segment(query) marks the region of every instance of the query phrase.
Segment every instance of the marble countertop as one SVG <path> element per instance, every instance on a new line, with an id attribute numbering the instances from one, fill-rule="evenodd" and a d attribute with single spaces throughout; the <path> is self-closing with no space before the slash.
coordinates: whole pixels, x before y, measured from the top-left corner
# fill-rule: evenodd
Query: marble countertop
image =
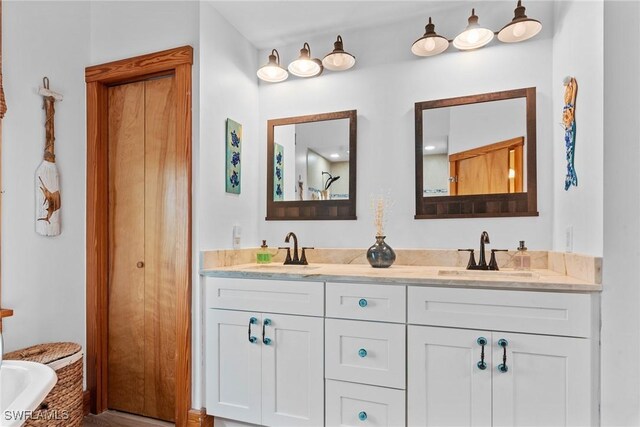
<path id="1" fill-rule="evenodd" d="M 346 264 L 312 263 L 307 266 L 295 266 L 278 263 L 264 264 L 249 263 L 227 266 L 222 266 L 202 269 L 200 275 L 214 277 L 295 280 L 369 283 L 432 286 L 464 288 L 480 288 L 537 291 L 574 292 L 600 292 L 603 285 L 562 274 L 556 271 L 547 269 L 536 269 L 529 271 L 519 271 L 512 269 L 503 269 L 497 272 L 491 271 L 469 271 L 461 267 L 402 265 L 395 265 L 385 269 L 372 268 L 367 264 Z"/>

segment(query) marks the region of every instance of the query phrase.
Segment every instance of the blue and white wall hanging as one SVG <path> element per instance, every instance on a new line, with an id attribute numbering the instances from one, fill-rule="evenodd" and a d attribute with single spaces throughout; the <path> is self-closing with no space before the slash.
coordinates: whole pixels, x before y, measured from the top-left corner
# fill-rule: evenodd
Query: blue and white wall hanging
<path id="1" fill-rule="evenodd" d="M 565 89 L 564 96 L 563 118 L 562 122 L 565 132 L 564 139 L 565 143 L 567 166 L 567 173 L 565 179 L 565 190 L 568 191 L 571 186 L 578 186 L 578 180 L 574 164 L 575 156 L 576 130 L 576 125 L 575 114 L 578 85 L 576 79 L 572 77 L 565 77 L 564 82 Z"/>
<path id="2" fill-rule="evenodd" d="M 242 134 L 242 125 L 230 119 L 227 119 L 226 126 L 226 148 L 225 189 L 226 193 L 241 194 L 241 156 Z"/>
<path id="3" fill-rule="evenodd" d="M 283 201 L 284 199 L 284 148 L 281 144 L 274 143 L 274 201 Z"/>

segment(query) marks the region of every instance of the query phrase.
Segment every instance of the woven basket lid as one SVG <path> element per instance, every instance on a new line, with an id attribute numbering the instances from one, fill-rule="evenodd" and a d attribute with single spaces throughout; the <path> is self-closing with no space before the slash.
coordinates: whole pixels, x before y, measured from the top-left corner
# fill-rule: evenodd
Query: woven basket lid
<path id="1" fill-rule="evenodd" d="M 79 344 L 70 342 L 62 342 L 60 343 L 48 343 L 36 345 L 31 347 L 15 351 L 4 355 L 4 360 L 19 360 L 28 361 L 46 364 L 65 358 L 80 352 L 82 348 Z"/>

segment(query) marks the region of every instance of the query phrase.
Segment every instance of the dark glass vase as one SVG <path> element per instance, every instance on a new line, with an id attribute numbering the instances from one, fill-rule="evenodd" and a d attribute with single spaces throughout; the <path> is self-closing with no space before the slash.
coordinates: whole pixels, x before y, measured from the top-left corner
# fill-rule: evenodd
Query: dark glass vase
<path id="1" fill-rule="evenodd" d="M 388 268 L 396 261 L 396 255 L 394 251 L 385 241 L 385 236 L 376 236 L 376 243 L 367 250 L 367 259 L 373 268 Z"/>

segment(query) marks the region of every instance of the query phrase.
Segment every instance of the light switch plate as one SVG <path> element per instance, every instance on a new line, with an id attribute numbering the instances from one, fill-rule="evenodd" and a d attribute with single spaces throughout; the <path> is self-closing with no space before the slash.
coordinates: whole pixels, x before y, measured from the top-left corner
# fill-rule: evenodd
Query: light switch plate
<path id="1" fill-rule="evenodd" d="M 574 251 L 573 250 L 573 227 L 574 226 L 570 225 L 566 227 L 565 236 L 565 251 L 569 253 Z"/>

